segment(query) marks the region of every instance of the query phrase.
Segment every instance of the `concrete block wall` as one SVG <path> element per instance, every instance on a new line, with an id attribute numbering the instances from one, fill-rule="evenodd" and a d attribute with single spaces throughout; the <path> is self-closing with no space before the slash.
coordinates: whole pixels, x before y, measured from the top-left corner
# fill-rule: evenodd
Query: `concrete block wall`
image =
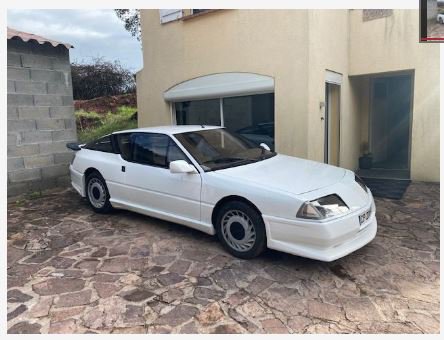
<path id="1" fill-rule="evenodd" d="M 7 145 L 8 196 L 20 194 L 69 184 L 69 164 L 73 156 L 73 152 L 66 148 L 66 143 L 77 140 L 72 91 L 71 70 L 69 58 L 69 50 L 61 45 L 54 47 L 49 44 L 41 45 L 34 41 L 26 42 L 10 39 L 7 43 L 7 128 L 8 132 Z"/>

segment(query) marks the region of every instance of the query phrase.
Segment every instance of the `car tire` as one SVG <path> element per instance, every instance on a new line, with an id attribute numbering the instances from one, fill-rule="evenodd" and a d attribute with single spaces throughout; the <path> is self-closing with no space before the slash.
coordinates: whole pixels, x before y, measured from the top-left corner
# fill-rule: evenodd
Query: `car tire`
<path id="1" fill-rule="evenodd" d="M 444 20 L 441 18 L 439 18 L 439 23 L 442 24 L 444 23 Z"/>
<path id="2" fill-rule="evenodd" d="M 88 202 L 94 211 L 98 213 L 108 213 L 112 210 L 112 206 L 109 200 L 110 198 L 109 192 L 107 187 L 106 182 L 99 172 L 95 171 L 87 176 L 86 181 L 86 195 Z"/>
<path id="3" fill-rule="evenodd" d="M 218 238 L 226 250 L 231 254 L 236 257 L 244 259 L 250 259 L 256 257 L 261 254 L 266 247 L 266 235 L 265 226 L 262 217 L 258 211 L 250 205 L 241 201 L 232 201 L 223 205 L 216 214 L 216 224 L 215 228 L 217 233 Z"/>

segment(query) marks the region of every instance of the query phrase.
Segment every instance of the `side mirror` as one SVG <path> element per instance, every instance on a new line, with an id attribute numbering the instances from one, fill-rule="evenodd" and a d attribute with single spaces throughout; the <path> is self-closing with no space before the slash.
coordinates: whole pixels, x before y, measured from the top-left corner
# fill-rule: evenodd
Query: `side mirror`
<path id="1" fill-rule="evenodd" d="M 196 173 L 194 166 L 193 166 L 185 161 L 186 160 L 178 160 L 170 162 L 169 168 L 171 173 Z"/>
<path id="2" fill-rule="evenodd" d="M 271 151 L 270 147 L 265 143 L 260 143 L 260 147 L 268 151 Z"/>

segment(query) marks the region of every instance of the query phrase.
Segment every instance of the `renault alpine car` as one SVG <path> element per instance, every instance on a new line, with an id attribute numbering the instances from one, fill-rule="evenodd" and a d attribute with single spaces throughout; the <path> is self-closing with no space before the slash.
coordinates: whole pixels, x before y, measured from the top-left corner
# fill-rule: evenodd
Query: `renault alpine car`
<path id="1" fill-rule="evenodd" d="M 115 132 L 84 145 L 68 144 L 70 148 L 76 150 L 75 156 L 70 166 L 72 185 L 97 213 L 105 213 L 114 208 L 125 209 L 188 226 L 212 235 L 216 234 L 227 251 L 240 258 L 253 258 L 268 248 L 323 261 L 331 261 L 347 255 L 369 243 L 376 235 L 377 225 L 374 200 L 370 191 L 359 177 L 350 170 L 272 152 L 264 143 L 259 146 L 240 135 L 215 126 L 187 126 L 183 125 L 146 128 Z"/>

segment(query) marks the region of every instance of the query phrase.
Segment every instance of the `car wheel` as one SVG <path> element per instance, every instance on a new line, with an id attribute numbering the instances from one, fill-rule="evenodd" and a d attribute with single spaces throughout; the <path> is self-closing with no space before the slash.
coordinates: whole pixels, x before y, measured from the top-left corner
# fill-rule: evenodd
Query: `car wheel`
<path id="1" fill-rule="evenodd" d="M 444 23 L 443 19 L 441 18 L 439 18 L 439 23 L 442 24 Z"/>
<path id="2" fill-rule="evenodd" d="M 110 196 L 104 178 L 98 172 L 94 172 L 87 176 L 86 183 L 86 193 L 87 199 L 92 208 L 95 212 L 102 213 L 107 213 L 112 210 L 112 206 L 109 200 Z"/>
<path id="3" fill-rule="evenodd" d="M 227 203 L 218 211 L 216 219 L 216 230 L 219 239 L 225 248 L 233 255 L 240 258 L 247 259 L 253 258 L 259 255 L 266 247 L 266 237 L 265 226 L 261 216 L 252 206 L 240 201 L 233 201 Z"/>

